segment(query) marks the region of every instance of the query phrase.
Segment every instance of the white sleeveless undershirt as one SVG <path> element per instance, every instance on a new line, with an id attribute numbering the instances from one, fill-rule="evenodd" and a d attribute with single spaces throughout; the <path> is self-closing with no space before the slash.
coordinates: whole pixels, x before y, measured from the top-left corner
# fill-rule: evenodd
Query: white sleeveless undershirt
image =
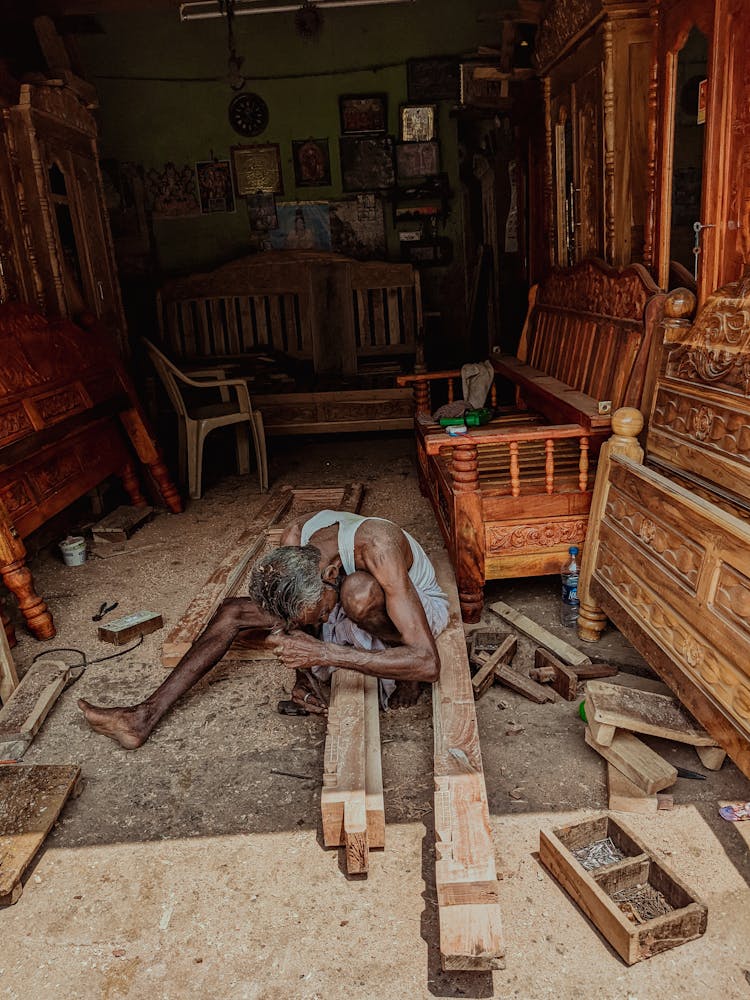
<path id="1" fill-rule="evenodd" d="M 356 531 L 365 520 L 383 521 L 391 524 L 386 519 L 374 517 L 370 518 L 349 512 L 323 510 L 312 517 L 301 528 L 301 544 L 306 546 L 314 532 L 338 523 L 338 549 L 346 575 L 356 572 L 354 552 L 354 542 Z M 410 579 L 418 593 L 426 598 L 447 599 L 437 582 L 433 566 L 420 544 L 408 532 L 402 531 L 409 543 L 413 558 L 408 574 Z"/>

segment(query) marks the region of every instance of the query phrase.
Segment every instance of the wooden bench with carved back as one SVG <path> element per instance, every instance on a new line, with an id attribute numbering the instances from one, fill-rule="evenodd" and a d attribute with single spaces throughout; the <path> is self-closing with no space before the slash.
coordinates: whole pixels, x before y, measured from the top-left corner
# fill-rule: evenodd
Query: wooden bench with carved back
<path id="1" fill-rule="evenodd" d="M 180 365 L 236 366 L 240 375 L 247 377 L 254 404 L 262 413 L 267 434 L 407 429 L 411 427 L 413 415 L 411 392 L 394 384 L 396 375 L 413 367 L 421 343 L 422 313 L 419 275 L 410 264 L 351 260 L 339 254 L 314 251 L 281 251 L 242 257 L 210 272 L 173 280 L 159 292 L 158 311 L 162 349 Z"/>
<path id="2" fill-rule="evenodd" d="M 610 430 L 611 409 L 640 403 L 654 328 L 659 321 L 664 298 L 644 268 L 635 264 L 619 271 L 590 259 L 569 270 L 556 270 L 530 292 L 530 307 L 517 357 L 494 354 L 495 381 L 490 398 L 494 408 L 498 395 L 498 380 L 509 379 L 516 388 L 516 406 L 496 408 L 492 422 L 454 439 L 431 418 L 431 386 L 437 381 L 447 383 L 447 397 L 452 400 L 460 371 L 419 374 L 398 379 L 400 385 L 412 384 L 417 410 L 415 421 L 420 482 L 433 507 L 455 567 L 463 618 L 467 622 L 479 621 L 486 580 L 558 573 L 570 544 L 581 545 L 585 536 L 597 455 Z"/>

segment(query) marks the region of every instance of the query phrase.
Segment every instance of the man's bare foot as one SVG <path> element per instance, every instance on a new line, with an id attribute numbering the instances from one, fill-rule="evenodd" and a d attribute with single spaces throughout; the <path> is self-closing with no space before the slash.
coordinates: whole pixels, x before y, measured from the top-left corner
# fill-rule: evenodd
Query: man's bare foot
<path id="1" fill-rule="evenodd" d="M 78 706 L 93 730 L 110 738 L 126 749 L 133 750 L 143 745 L 150 734 L 151 728 L 147 722 L 147 710 L 141 705 L 129 707 L 102 708 L 92 705 L 83 699 L 78 699 Z"/>
<path id="2" fill-rule="evenodd" d="M 420 692 L 420 685 L 418 681 L 402 681 L 397 682 L 395 691 L 391 696 L 388 703 L 389 707 L 396 708 L 410 707 L 416 704 L 419 698 Z"/>

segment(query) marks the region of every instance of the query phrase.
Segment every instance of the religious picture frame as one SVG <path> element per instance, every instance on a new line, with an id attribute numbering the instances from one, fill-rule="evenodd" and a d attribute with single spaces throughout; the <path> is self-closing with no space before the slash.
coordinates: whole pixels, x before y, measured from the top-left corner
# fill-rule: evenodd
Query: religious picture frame
<path id="1" fill-rule="evenodd" d="M 400 106 L 400 138 L 402 142 L 428 142 L 436 139 L 437 129 L 437 106 L 433 104 L 405 104 Z"/>
<path id="2" fill-rule="evenodd" d="M 510 105 L 509 87 L 510 74 L 501 70 L 496 63 L 462 63 L 460 67 L 460 101 L 462 106 L 494 110 L 507 109 Z"/>
<path id="3" fill-rule="evenodd" d="M 429 142 L 407 142 L 398 144 L 396 148 L 396 162 L 399 181 L 436 176 L 440 171 L 439 145 L 436 140 Z"/>
<path id="4" fill-rule="evenodd" d="M 271 193 L 279 195 L 284 193 L 283 179 L 279 144 L 262 144 L 240 145 L 231 147 L 231 156 L 237 194 L 241 196 L 253 195 L 259 192 Z"/>
<path id="5" fill-rule="evenodd" d="M 318 139 L 311 138 L 304 140 L 292 140 L 292 147 L 295 181 L 296 187 L 322 187 L 331 185 L 331 177 L 329 147 L 328 138 Z"/>
<path id="6" fill-rule="evenodd" d="M 340 138 L 340 149 L 342 184 L 344 192 L 357 192 L 387 189 L 395 185 L 394 161 L 393 157 L 394 141 L 392 136 L 371 136 L 355 137 Z"/>
<path id="7" fill-rule="evenodd" d="M 356 95 L 341 95 L 339 99 L 341 135 L 357 135 L 377 133 L 386 133 L 388 121 L 387 114 L 387 94 L 382 94 Z"/>
<path id="8" fill-rule="evenodd" d="M 246 200 L 250 229 L 252 233 L 263 233 L 278 228 L 278 221 L 275 197 L 273 193 L 260 191 L 252 195 L 247 196 Z"/>
<path id="9" fill-rule="evenodd" d="M 235 212 L 235 205 L 230 160 L 197 161 L 195 165 L 201 210 L 201 214 L 210 214 L 222 212 Z"/>
<path id="10" fill-rule="evenodd" d="M 459 57 L 454 56 L 408 59 L 407 64 L 407 92 L 409 102 L 430 103 L 444 100 L 458 102 L 460 93 Z"/>

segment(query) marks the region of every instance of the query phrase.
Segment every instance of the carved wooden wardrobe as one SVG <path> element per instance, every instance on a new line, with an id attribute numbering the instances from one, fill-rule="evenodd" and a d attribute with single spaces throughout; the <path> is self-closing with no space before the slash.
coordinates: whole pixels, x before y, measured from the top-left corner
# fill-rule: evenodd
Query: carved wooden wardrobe
<path id="1" fill-rule="evenodd" d="M 641 418 L 635 411 L 621 411 L 612 419 L 616 434 L 602 450 L 580 583 L 580 636 L 595 641 L 609 615 L 748 776 L 750 772 L 750 64 L 742 41 L 750 36 L 750 4 L 743 0 L 668 0 L 657 5 L 658 46 L 654 69 L 658 87 L 658 114 L 652 149 L 655 182 L 650 203 L 648 255 L 663 286 L 685 277 L 697 290 L 676 289 L 666 299 L 661 358 L 657 358 L 645 453 L 635 439 Z"/>

